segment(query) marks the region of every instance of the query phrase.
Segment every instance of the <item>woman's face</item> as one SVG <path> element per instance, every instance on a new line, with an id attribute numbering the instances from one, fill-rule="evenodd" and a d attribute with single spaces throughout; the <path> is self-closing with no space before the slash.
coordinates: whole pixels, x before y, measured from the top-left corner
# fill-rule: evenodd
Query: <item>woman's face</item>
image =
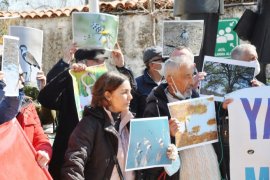
<path id="1" fill-rule="evenodd" d="M 112 92 L 110 92 L 106 91 L 105 94 L 106 99 L 110 102 L 109 109 L 112 112 L 118 113 L 124 111 L 129 110 L 130 100 L 131 102 L 132 97 L 131 92 L 131 88 L 130 84 L 128 80 L 127 80 L 123 82 L 117 89 Z"/>

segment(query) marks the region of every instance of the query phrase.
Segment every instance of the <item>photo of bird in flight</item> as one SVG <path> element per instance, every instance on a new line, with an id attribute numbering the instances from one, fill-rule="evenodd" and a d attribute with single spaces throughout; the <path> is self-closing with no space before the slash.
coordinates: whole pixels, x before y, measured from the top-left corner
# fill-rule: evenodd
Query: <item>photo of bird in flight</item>
<path id="1" fill-rule="evenodd" d="M 29 53 L 27 46 L 25 45 L 20 45 L 19 49 L 20 49 L 21 56 L 23 61 L 25 62 L 29 65 L 29 69 L 30 69 L 29 73 L 25 72 L 23 72 L 27 74 L 26 75 L 25 82 L 30 81 L 31 77 L 32 70 L 32 66 L 40 70 L 41 67 L 40 66 L 35 58 L 31 53 L 30 51 Z"/>

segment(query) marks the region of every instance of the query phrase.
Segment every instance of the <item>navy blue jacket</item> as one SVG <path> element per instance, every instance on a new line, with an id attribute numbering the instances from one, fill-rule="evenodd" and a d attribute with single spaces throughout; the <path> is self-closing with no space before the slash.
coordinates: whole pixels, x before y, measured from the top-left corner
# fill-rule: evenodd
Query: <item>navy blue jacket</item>
<path id="1" fill-rule="evenodd" d="M 158 86 L 159 85 L 155 82 L 153 80 L 149 75 L 147 72 L 147 69 L 145 69 L 143 75 L 140 76 L 135 79 L 136 81 L 137 87 L 136 94 L 131 103 L 132 104 L 131 107 L 132 107 L 131 111 L 135 113 L 137 118 L 139 118 L 143 117 L 143 115 L 146 103 L 146 99 L 152 90 L 154 88 Z"/>
<path id="2" fill-rule="evenodd" d="M 20 105 L 22 101 L 22 99 L 24 95 L 23 91 L 20 91 L 19 93 L 19 97 L 8 97 L 4 96 L 5 92 L 4 94 L 3 88 L 5 87 L 5 83 L 2 81 L 0 81 L 0 124 L 4 123 L 14 118 L 18 113 Z"/>

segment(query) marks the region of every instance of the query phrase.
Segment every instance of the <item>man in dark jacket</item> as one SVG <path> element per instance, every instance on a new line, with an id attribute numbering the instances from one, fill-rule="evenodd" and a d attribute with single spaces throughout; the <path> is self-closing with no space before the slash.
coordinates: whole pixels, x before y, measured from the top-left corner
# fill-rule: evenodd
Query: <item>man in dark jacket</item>
<path id="1" fill-rule="evenodd" d="M 147 102 L 144 113 L 144 117 L 168 116 L 170 119 L 170 115 L 167 103 L 181 100 L 196 97 L 199 95 L 193 90 L 193 78 L 194 64 L 192 59 L 187 55 L 182 55 L 180 59 L 166 61 L 165 66 L 165 78 L 168 83 L 162 83 L 156 88 L 152 90 L 147 99 Z M 138 173 L 139 179 L 157 179 L 162 176 L 166 175 L 166 179 L 172 179 L 179 180 L 179 171 L 170 177 L 165 173 L 164 168 L 153 168 L 151 169 L 143 170 Z M 176 133 L 179 129 L 179 124 L 173 120 L 169 121 L 170 129 L 170 135 L 174 143 L 174 137 Z"/>
<path id="2" fill-rule="evenodd" d="M 162 57 L 162 48 L 158 46 L 154 46 L 156 47 L 150 47 L 146 49 L 145 50 L 143 56 L 143 60 L 146 67 L 142 75 L 136 78 L 137 89 L 136 94 L 133 100 L 132 99 L 132 112 L 134 112 L 135 113 L 137 118 L 143 117 L 143 112 L 145 108 L 146 99 L 152 89 L 160 84 L 163 78 L 163 68 L 165 59 L 163 58 Z M 134 103 L 135 105 L 134 107 L 133 105 Z"/>
<path id="3" fill-rule="evenodd" d="M 64 160 L 65 150 L 66 152 L 69 137 L 73 130 L 76 126 L 79 121 L 76 108 L 72 78 L 69 73 L 69 68 L 65 68 L 66 66 L 60 61 L 59 64 L 62 68 L 63 71 L 58 73 L 55 78 L 50 78 L 50 82 L 41 90 L 38 97 L 38 101 L 46 108 L 51 109 L 58 110 L 58 125 L 54 142 L 53 147 L 53 153 L 52 158 L 49 165 L 49 170 L 53 178 L 56 180 L 60 179 L 60 171 Z M 79 62 L 84 62 L 85 64 L 80 63 L 76 64 L 73 64 L 72 68 L 80 69 L 84 66 L 98 65 L 104 63 L 105 51 L 101 49 L 85 50 L 80 49 L 75 52 L 75 59 Z M 134 79 L 131 71 L 124 67 L 124 61 L 122 53 L 118 51 L 114 51 L 113 54 L 114 59 L 119 72 L 129 76 L 130 79 Z M 131 82 L 132 86 L 135 84 Z"/>

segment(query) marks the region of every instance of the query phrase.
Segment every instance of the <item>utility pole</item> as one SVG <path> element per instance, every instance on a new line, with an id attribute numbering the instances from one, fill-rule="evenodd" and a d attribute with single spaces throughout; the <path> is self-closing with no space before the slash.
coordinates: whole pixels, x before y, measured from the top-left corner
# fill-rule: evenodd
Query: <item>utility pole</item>
<path id="1" fill-rule="evenodd" d="M 89 2 L 88 7 L 89 5 L 89 12 L 94 13 L 99 13 L 100 12 L 99 9 L 99 0 L 88 0 L 90 1 L 86 0 L 85 2 Z"/>

